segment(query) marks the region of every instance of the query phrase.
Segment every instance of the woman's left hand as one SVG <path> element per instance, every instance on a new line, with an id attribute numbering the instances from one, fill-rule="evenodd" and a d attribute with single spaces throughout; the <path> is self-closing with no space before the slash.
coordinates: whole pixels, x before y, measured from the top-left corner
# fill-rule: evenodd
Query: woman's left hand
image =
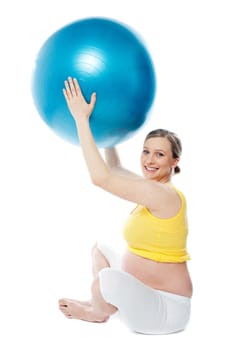
<path id="1" fill-rule="evenodd" d="M 92 93 L 90 101 L 90 103 L 87 103 L 83 95 L 80 87 L 78 83 L 77 79 L 69 77 L 65 82 L 65 88 L 63 88 L 63 93 L 69 109 L 76 123 L 77 122 L 83 118 L 89 119 L 90 116 L 94 108 L 96 101 L 96 93 Z"/>

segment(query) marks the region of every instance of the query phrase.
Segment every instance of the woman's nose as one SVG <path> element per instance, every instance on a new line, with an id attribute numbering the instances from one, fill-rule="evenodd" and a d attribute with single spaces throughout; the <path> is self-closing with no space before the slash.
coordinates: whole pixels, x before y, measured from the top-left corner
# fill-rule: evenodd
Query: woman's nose
<path id="1" fill-rule="evenodd" d="M 154 163 L 154 156 L 155 155 L 149 154 L 147 159 L 147 163 L 150 164 Z"/>

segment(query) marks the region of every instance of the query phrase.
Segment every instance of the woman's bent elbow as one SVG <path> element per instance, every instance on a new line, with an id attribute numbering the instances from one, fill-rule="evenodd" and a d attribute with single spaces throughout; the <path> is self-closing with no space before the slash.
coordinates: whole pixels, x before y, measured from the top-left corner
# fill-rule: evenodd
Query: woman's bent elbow
<path id="1" fill-rule="evenodd" d="M 92 184 L 96 186 L 97 187 L 104 188 L 105 186 L 106 183 L 107 185 L 107 179 L 106 177 L 94 176 L 95 177 L 91 177 Z"/>

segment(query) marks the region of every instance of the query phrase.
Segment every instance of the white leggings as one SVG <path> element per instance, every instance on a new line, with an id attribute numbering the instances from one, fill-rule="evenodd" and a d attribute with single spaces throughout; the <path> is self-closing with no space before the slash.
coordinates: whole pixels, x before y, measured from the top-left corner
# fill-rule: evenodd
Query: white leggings
<path id="1" fill-rule="evenodd" d="M 154 289 L 146 285 L 130 274 L 121 269 L 120 259 L 104 244 L 98 243 L 98 248 L 109 262 L 110 267 L 102 269 L 99 273 L 101 293 L 106 302 L 111 304 L 117 307 L 120 320 L 132 331 L 147 334 L 167 334 L 182 331 L 186 326 L 190 318 L 191 300 L 190 298 L 167 292 Z"/>

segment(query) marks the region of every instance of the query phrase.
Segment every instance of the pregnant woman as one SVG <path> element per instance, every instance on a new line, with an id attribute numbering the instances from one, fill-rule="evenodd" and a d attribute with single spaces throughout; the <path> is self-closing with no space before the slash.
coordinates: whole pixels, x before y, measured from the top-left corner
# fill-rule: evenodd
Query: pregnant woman
<path id="1" fill-rule="evenodd" d="M 101 244 L 94 245 L 92 252 L 94 279 L 91 288 L 92 298 L 87 302 L 69 299 L 59 299 L 59 307 L 66 317 L 92 322 L 106 322 L 115 312 L 131 331 L 147 334 L 166 334 L 180 331 L 185 329 L 190 317 L 192 290 L 192 283 L 187 266 L 187 262 L 190 258 L 186 248 L 188 229 L 187 222 L 186 201 L 184 195 L 171 183 L 172 175 L 179 173 L 180 169 L 178 165 L 182 149 L 180 139 L 172 132 L 161 129 L 151 131 L 145 138 L 141 158 L 142 177 L 122 168 L 115 148 L 105 149 L 105 160 L 102 158 L 91 131 L 89 120 L 96 103 L 96 93 L 91 94 L 90 103 L 85 100 L 77 80 L 69 77 L 65 82 L 63 93 L 69 109 L 75 121 L 82 151 L 92 183 L 120 198 L 134 203 L 134 208 L 127 219 L 123 233 L 127 248 L 119 264 L 111 250 Z"/>

